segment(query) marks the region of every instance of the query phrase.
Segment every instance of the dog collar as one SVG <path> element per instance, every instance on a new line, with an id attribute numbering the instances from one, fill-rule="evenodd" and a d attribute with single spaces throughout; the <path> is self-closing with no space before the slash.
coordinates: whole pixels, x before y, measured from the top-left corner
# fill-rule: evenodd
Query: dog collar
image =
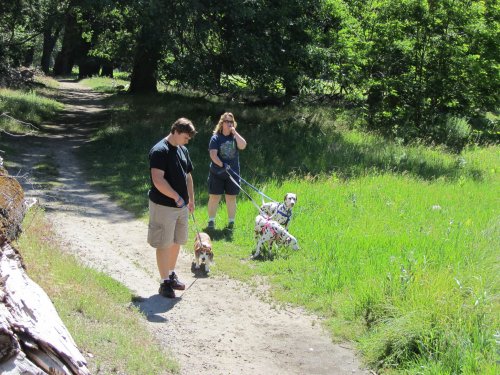
<path id="1" fill-rule="evenodd" d="M 287 218 L 286 223 L 285 221 L 285 226 L 287 225 L 291 218 L 292 214 L 291 212 L 286 212 L 286 211 L 284 212 L 278 209 L 277 213 Z"/>

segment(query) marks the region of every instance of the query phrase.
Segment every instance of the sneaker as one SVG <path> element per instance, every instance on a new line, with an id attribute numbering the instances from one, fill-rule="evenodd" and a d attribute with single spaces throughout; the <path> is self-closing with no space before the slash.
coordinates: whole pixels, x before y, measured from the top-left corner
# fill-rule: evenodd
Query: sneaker
<path id="1" fill-rule="evenodd" d="M 216 229 L 215 228 L 215 222 L 213 221 L 209 221 L 207 227 L 207 229 L 212 230 Z"/>
<path id="2" fill-rule="evenodd" d="M 229 222 L 227 225 L 227 229 L 232 230 L 234 229 L 234 222 Z"/>
<path id="3" fill-rule="evenodd" d="M 164 282 L 160 284 L 160 287 L 158 293 L 162 296 L 168 298 L 174 298 L 176 297 L 175 292 L 172 287 L 170 283 L 171 282 L 164 281 Z"/>
<path id="4" fill-rule="evenodd" d="M 170 283 L 171 288 L 177 290 L 185 290 L 185 284 L 179 281 L 177 276 L 174 271 L 169 277 L 170 279 L 169 285 Z"/>

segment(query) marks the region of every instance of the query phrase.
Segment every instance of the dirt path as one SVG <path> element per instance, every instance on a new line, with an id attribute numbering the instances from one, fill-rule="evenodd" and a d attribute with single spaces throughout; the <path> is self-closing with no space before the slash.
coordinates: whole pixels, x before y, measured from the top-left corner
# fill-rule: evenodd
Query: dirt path
<path id="1" fill-rule="evenodd" d="M 66 105 L 66 110 L 54 124 L 47 124 L 53 133 L 50 137 L 39 138 L 23 157 L 20 165 L 32 165 L 34 160 L 51 153 L 59 167 L 59 186 L 49 191 L 32 190 L 29 184 L 25 186 L 27 196 L 38 196 L 57 232 L 69 249 L 80 257 L 85 264 L 109 274 L 142 298 L 138 305 L 147 318 L 147 325 L 156 336 L 161 346 L 173 352 L 181 365 L 181 375 L 215 374 L 261 375 L 286 374 L 365 374 L 352 351 L 345 345 L 334 345 L 321 326 L 321 320 L 297 308 L 273 306 L 263 300 L 262 295 L 246 285 L 225 277 L 194 278 L 191 272 L 191 255 L 182 251 L 177 267 L 178 273 L 188 288 L 174 300 L 165 299 L 157 294 L 159 283 L 154 251 L 146 242 L 146 225 L 118 207 L 104 195 L 95 191 L 86 184 L 73 151 L 90 135 L 90 129 L 103 119 L 102 96 L 84 88 L 75 82 L 61 82 L 61 99 Z M 10 174 L 23 174 L 27 170 L 15 171 Z"/>

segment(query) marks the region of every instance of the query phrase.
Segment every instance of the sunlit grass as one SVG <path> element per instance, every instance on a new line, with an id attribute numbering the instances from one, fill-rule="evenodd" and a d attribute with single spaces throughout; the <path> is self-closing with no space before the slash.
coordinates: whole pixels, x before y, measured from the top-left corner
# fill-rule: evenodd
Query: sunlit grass
<path id="1" fill-rule="evenodd" d="M 51 89 L 55 89 L 59 88 L 60 84 L 55 78 L 48 76 L 39 75 L 35 75 L 34 80 L 37 83 L 47 88 Z"/>
<path id="2" fill-rule="evenodd" d="M 0 115 L 5 114 L 0 117 L 0 129 L 12 133 L 17 133 L 21 134 L 32 133 L 37 130 L 38 125 L 44 120 L 51 118 L 59 111 L 63 110 L 63 105 L 56 101 L 40 95 L 35 91 L 20 91 L 0 88 Z"/>
<path id="3" fill-rule="evenodd" d="M 80 81 L 80 83 L 94 90 L 107 93 L 114 93 L 122 91 L 129 85 L 129 81 L 122 75 L 118 75 L 120 76 L 114 78 L 104 77 L 96 77 L 86 78 Z"/>
<path id="4" fill-rule="evenodd" d="M 272 261 L 249 261 L 248 257 L 255 247 L 252 233 L 256 207 L 247 200 L 240 200 L 236 230 L 232 243 L 226 243 L 224 237 L 217 243 L 217 269 L 234 277 L 250 280 L 263 275 L 272 283 L 274 296 L 280 300 L 306 306 L 328 318 L 328 324 L 335 336 L 358 341 L 367 361 L 374 367 L 404 368 L 432 367 L 437 361 L 445 373 L 493 373 L 496 367 L 494 335 L 498 323 L 498 253 L 500 233 L 498 206 L 499 181 L 497 173 L 485 171 L 485 180 L 480 182 L 468 177 L 455 182 L 439 181 L 428 182 L 424 180 L 390 174 L 369 175 L 344 181 L 333 176 L 313 180 L 288 180 L 281 185 L 269 183 L 265 193 L 276 199 L 287 191 L 297 192 L 299 198 L 289 230 L 299 239 L 301 251 L 281 249 Z M 489 152 L 481 152 L 486 162 L 498 162 L 498 150 L 490 147 Z M 226 220 L 222 212 L 221 225 Z"/>

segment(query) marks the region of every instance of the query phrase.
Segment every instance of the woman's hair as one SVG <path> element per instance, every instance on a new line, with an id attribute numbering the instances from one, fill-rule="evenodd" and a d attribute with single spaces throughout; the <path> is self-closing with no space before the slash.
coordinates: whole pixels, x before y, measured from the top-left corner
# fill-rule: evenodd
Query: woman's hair
<path id="1" fill-rule="evenodd" d="M 179 133 L 186 133 L 191 137 L 195 137 L 193 136 L 197 133 L 194 126 L 190 120 L 186 118 L 179 118 L 172 124 L 171 129 L 171 134 L 174 134 L 175 130 Z"/>
<path id="2" fill-rule="evenodd" d="M 223 128 L 223 124 L 225 117 L 230 117 L 233 121 L 233 125 L 235 129 L 237 127 L 237 123 L 235 118 L 233 114 L 230 112 L 226 112 L 221 115 L 219 120 L 214 129 L 213 133 L 214 135 L 218 133 L 222 134 Z"/>

